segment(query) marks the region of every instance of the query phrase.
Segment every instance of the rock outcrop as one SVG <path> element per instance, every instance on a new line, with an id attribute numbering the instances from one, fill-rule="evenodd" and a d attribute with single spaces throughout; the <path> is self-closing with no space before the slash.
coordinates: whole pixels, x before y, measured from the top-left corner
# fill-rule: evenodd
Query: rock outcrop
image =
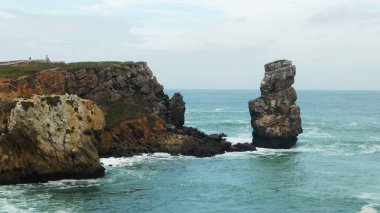
<path id="1" fill-rule="evenodd" d="M 185 107 L 185 103 L 183 100 L 183 96 L 179 93 L 175 93 L 171 99 L 169 100 L 169 104 L 168 111 L 169 109 L 168 116 L 168 123 L 174 125 L 175 128 L 182 128 L 185 122 L 185 112 L 186 108 Z"/>
<path id="2" fill-rule="evenodd" d="M 175 154 L 202 156 L 210 156 L 223 153 L 231 147 L 231 143 L 227 142 L 223 139 L 216 140 L 195 129 L 189 131 L 184 126 L 185 103 L 181 94 L 175 93 L 171 99 L 164 93 L 163 86 L 157 82 L 156 78 L 145 62 L 82 62 L 68 64 L 60 63 L 21 65 L 13 64 L 7 66 L 5 70 L 27 70 L 23 73 L 13 73 L 9 76 L 0 77 L 0 98 L 28 98 L 34 95 L 65 94 L 75 94 L 82 98 L 91 100 L 97 104 L 105 114 L 106 126 L 97 146 L 100 157 L 121 156 L 130 156 L 143 153 L 164 152 Z M 24 66 L 22 69 L 16 66 Z M 254 149 L 253 145 L 250 149 Z"/>
<path id="3" fill-rule="evenodd" d="M 183 127 L 182 129 L 178 129 L 173 132 L 176 137 L 162 138 L 159 141 L 162 150 L 171 154 L 177 155 L 179 154 L 183 155 L 187 155 L 199 157 L 207 157 L 225 153 L 225 152 L 248 151 L 255 151 L 256 149 L 251 143 L 237 144 L 232 144 L 224 138 L 228 135 L 222 134 L 216 134 L 208 135 L 202 132 L 195 128 L 189 127 Z"/>
<path id="4" fill-rule="evenodd" d="M 89 178 L 100 177 L 104 175 L 104 169 L 100 163 L 96 145 L 98 143 L 105 124 L 104 114 L 99 107 L 90 101 L 81 99 L 75 95 L 66 95 L 59 96 L 35 96 L 31 99 L 9 100 L 1 99 L 0 105 L 0 184 L 8 184 L 38 182 L 67 178 Z"/>
<path id="5" fill-rule="evenodd" d="M 298 138 L 297 137 L 302 131 L 300 113 L 300 108 L 295 103 L 297 99 L 297 95 L 295 90 L 292 86 L 296 72 L 296 68 L 291 61 L 285 60 L 280 60 L 265 65 L 265 76 L 260 86 L 261 94 L 261 98 L 249 101 L 249 109 L 251 116 L 251 124 L 253 128 L 253 144 L 258 147 L 271 148 L 292 148 L 296 143 Z"/>

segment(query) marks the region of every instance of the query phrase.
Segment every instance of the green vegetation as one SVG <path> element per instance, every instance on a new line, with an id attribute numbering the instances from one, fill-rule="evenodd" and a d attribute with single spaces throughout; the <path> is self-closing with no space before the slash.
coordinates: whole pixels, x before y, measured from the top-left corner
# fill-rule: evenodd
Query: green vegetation
<path id="1" fill-rule="evenodd" d="M 24 63 L 8 65 L 0 65 L 0 76 L 5 77 L 20 76 L 39 71 L 56 68 L 61 66 L 64 64 L 62 63 L 49 63 L 43 62 L 45 63 L 39 62 L 35 62 L 37 63 L 26 64 Z"/>
<path id="2" fill-rule="evenodd" d="M 106 122 L 107 126 L 111 126 L 118 122 L 122 120 L 136 118 L 143 115 L 147 116 L 150 121 L 152 116 L 149 110 L 145 106 L 132 101 L 128 102 L 120 101 L 115 101 L 110 105 L 110 109 L 107 114 L 106 117 Z"/>
<path id="3" fill-rule="evenodd" d="M 120 62 L 109 61 L 105 62 L 81 62 L 69 63 L 65 64 L 62 66 L 60 67 L 68 71 L 73 71 L 81 69 L 102 69 L 113 66 L 117 65 L 121 65 L 120 66 L 124 63 Z"/>
<path id="4" fill-rule="evenodd" d="M 130 67 L 136 64 L 133 62 L 118 62 L 114 61 L 98 62 L 80 62 L 70 63 L 56 62 L 52 62 L 46 63 L 48 62 L 42 60 L 40 61 L 33 61 L 28 64 L 27 61 L 23 61 L 4 63 L 0 63 L 0 76 L 5 77 L 16 77 L 26 75 L 32 73 L 50 69 L 59 68 L 69 71 L 73 71 L 81 69 L 103 69 L 109 67 L 115 66 L 119 66 L 122 68 Z"/>

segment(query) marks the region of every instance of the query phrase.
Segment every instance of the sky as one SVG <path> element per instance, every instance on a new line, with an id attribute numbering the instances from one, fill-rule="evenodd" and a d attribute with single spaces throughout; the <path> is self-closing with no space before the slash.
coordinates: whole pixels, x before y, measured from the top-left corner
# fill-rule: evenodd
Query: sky
<path id="1" fill-rule="evenodd" d="M 160 83 L 168 89 L 259 89 L 260 83 L 264 75 L 264 64 L 280 59 L 290 59 L 297 68 L 295 89 L 320 90 L 380 90 L 380 0 L 209 0 L 46 0 L 0 0 L 0 61 L 44 58 L 47 53 L 51 60 L 71 62 L 82 61 L 146 61 Z"/>

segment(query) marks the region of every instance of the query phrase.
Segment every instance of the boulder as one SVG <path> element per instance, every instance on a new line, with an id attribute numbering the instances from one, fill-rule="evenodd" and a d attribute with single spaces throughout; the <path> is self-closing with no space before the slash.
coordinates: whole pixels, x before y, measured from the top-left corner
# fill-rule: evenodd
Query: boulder
<path id="1" fill-rule="evenodd" d="M 265 76 L 260 86 L 261 94 L 259 98 L 249 101 L 249 109 L 251 117 L 251 124 L 253 128 L 253 144 L 258 147 L 281 149 L 279 148 L 290 148 L 294 146 L 298 139 L 298 135 L 302 132 L 300 112 L 300 107 L 296 105 L 297 95 L 295 90 L 292 86 L 296 72 L 296 67 L 288 60 L 279 60 L 265 65 Z"/>
<path id="2" fill-rule="evenodd" d="M 75 95 L 69 95 L 40 96 L 35 96 L 29 99 L 5 100 L 0 101 L 0 173 L 0 184 L 9 184 L 39 182 L 68 178 L 73 178 L 77 179 L 102 177 L 105 169 L 101 166 L 96 146 L 105 125 L 105 121 L 103 113 L 99 107 L 90 101 L 82 99 Z"/>
<path id="3" fill-rule="evenodd" d="M 158 139 L 159 148 L 163 151 L 175 155 L 184 155 L 200 157 L 210 157 L 219 154 L 224 154 L 228 150 L 231 145 L 231 143 L 227 141 L 220 135 L 208 135 L 201 131 L 195 128 L 189 127 L 184 127 L 180 129 L 177 129 L 173 132 L 162 137 Z"/>
<path id="4" fill-rule="evenodd" d="M 252 151 L 256 151 L 256 147 L 251 143 L 239 143 L 231 145 L 229 149 L 228 148 L 227 152 L 239 152 Z"/>

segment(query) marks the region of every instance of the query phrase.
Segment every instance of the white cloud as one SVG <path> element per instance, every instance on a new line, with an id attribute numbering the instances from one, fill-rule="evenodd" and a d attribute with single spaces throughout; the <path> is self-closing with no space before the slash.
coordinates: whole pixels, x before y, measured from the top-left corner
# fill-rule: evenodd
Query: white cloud
<path id="1" fill-rule="evenodd" d="M 311 1 L 290 0 L 285 2 L 277 0 L 237 0 L 233 1 L 227 0 L 115 0 L 102 0 L 104 1 L 87 6 L 87 9 L 101 13 L 112 14 L 114 10 L 119 10 L 134 5 L 140 5 L 139 8 L 144 8 L 144 5 L 148 5 L 157 4 L 154 12 L 145 11 L 146 13 L 136 17 L 140 26 L 135 26 L 130 32 L 142 38 L 143 41 L 135 45 L 144 49 L 169 50 L 187 49 L 189 50 L 200 49 L 217 46 L 232 48 L 240 48 L 249 45 L 261 45 L 265 42 L 272 41 L 272 44 L 280 51 L 285 49 L 292 45 L 301 45 L 305 42 L 309 43 L 313 42 L 314 38 L 327 32 L 319 32 L 305 28 L 306 23 L 323 21 L 323 11 L 330 8 L 338 7 L 346 2 L 347 5 L 347 0 L 341 0 L 331 1 L 327 0 Z M 175 13 L 170 13 L 163 7 L 158 4 L 166 3 L 189 5 L 194 5 L 200 8 L 206 8 L 220 12 L 222 16 L 222 20 L 202 28 L 205 23 L 210 22 L 214 17 L 200 18 L 195 15 L 188 18 L 192 19 L 191 26 L 185 20 L 185 10 L 179 10 Z M 153 17 L 145 18 L 151 14 L 155 14 Z M 359 17 L 365 14 L 358 14 Z M 327 33 L 336 33 L 332 31 Z"/>
<path id="2" fill-rule="evenodd" d="M 0 18 L 3 19 L 9 20 L 10 19 L 16 18 L 17 16 L 8 12 L 4 11 L 1 11 L 0 9 Z"/>
<path id="3" fill-rule="evenodd" d="M 165 2 L 162 0 L 103 0 L 100 2 L 88 5 L 87 5 L 80 7 L 84 10 L 86 10 L 94 12 L 106 12 L 111 9 L 121 8 L 129 6 L 135 4 L 141 4 L 159 2 Z"/>
<path id="4" fill-rule="evenodd" d="M 198 78 L 192 76 L 201 76 L 205 80 L 202 87 L 222 87 L 229 81 L 229 87 L 246 88 L 259 84 L 262 76 L 262 64 L 281 58 L 288 58 L 293 60 L 299 68 L 298 81 L 301 88 L 313 88 L 324 87 L 322 74 L 331 69 L 331 84 L 328 88 L 338 88 L 344 85 L 356 85 L 363 88 L 372 86 L 364 81 L 353 82 L 352 79 L 360 79 L 360 71 L 370 72 L 380 66 L 378 49 L 380 49 L 380 6 L 377 0 L 287 0 L 128 0 L 104 0 L 86 5 L 78 5 L 72 10 L 80 12 L 76 17 L 63 9 L 55 15 L 46 16 L 33 11 L 34 15 L 11 10 L 12 14 L 0 12 L 0 55 L 10 57 L 20 55 L 24 49 L 32 53 L 41 49 L 42 55 L 48 52 L 67 60 L 119 60 L 147 60 L 159 76 L 161 71 L 165 72 L 161 78 L 172 80 L 164 83 L 169 87 L 197 87 Z M 186 81 L 178 84 L 174 76 L 187 75 Z M 236 79 L 230 82 L 232 72 Z M 55 4 L 54 9 L 61 7 Z M 7 22 L 1 20 L 7 17 Z M 206 80 L 213 79 L 211 83 Z"/>

